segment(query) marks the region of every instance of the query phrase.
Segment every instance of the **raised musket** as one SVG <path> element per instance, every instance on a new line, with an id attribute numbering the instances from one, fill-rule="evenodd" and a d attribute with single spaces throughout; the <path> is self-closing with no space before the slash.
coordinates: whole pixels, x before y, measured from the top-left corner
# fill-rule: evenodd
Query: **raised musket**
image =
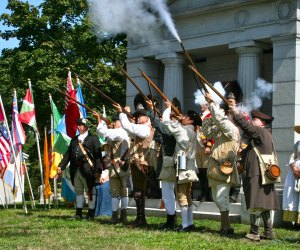
<path id="1" fill-rule="evenodd" d="M 223 100 L 226 105 L 230 106 L 230 105 L 227 99 L 210 83 L 200 74 L 194 66 L 190 65 L 188 66 L 197 76 L 198 78 L 203 80 L 204 84 L 205 86 L 205 84 L 210 88 Z"/>
<path id="2" fill-rule="evenodd" d="M 170 101 L 164 94 L 156 85 L 146 74 L 146 73 L 142 71 L 142 70 L 138 68 L 138 69 L 141 73 L 141 74 L 151 85 L 157 92 L 162 98 L 163 100 L 171 103 L 171 107 L 174 112 L 176 115 L 177 116 L 181 116 L 181 113 L 179 111 Z"/>
<path id="3" fill-rule="evenodd" d="M 159 116 L 161 117 L 161 114 L 159 110 L 155 108 L 154 105 L 153 100 L 152 100 L 146 96 L 136 83 L 134 81 L 123 68 L 120 64 L 116 63 L 116 64 L 121 70 L 126 77 L 133 85 L 138 91 L 142 96 L 147 103 L 147 101 L 153 103 L 153 107 L 154 107 L 155 111 L 158 115 Z"/>
<path id="4" fill-rule="evenodd" d="M 88 85 L 96 91 L 104 98 L 109 102 L 112 104 L 116 105 L 120 105 L 119 104 L 104 93 L 93 85 L 93 84 L 90 83 L 85 79 L 79 75 L 75 73 L 78 78 L 84 83 Z M 131 113 L 127 111 L 123 106 L 122 108 L 122 112 L 126 114 L 130 119 L 134 119 L 134 118 Z"/>
<path id="5" fill-rule="evenodd" d="M 84 104 L 78 101 L 69 95 L 58 89 L 57 90 L 66 97 L 70 99 L 71 100 L 72 100 L 79 105 L 83 107 L 89 111 L 92 112 L 98 112 L 96 111 Z M 107 118 L 103 117 L 103 115 L 99 114 L 102 120 L 108 125 L 112 124 L 111 123 Z"/>

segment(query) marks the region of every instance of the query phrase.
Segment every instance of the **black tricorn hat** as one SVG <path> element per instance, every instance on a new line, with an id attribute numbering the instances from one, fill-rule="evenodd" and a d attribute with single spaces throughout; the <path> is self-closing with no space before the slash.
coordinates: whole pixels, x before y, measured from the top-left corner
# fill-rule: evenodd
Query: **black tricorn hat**
<path id="1" fill-rule="evenodd" d="M 268 123 L 272 122 L 274 119 L 273 117 L 265 114 L 256 110 L 252 110 L 251 113 L 252 118 L 258 118 Z"/>
<path id="2" fill-rule="evenodd" d="M 193 110 L 189 110 L 187 113 L 187 115 L 190 119 L 194 121 L 193 124 L 195 127 L 196 125 L 200 126 L 202 125 L 202 121 L 200 115 L 198 114 L 194 111 Z"/>
<path id="3" fill-rule="evenodd" d="M 76 123 L 78 124 L 76 125 L 83 125 L 87 127 L 88 127 L 88 119 L 86 118 L 79 118 L 81 119 L 77 119 Z"/>
<path id="4" fill-rule="evenodd" d="M 140 109 L 135 112 L 133 114 L 134 117 L 145 116 L 149 117 L 149 113 L 148 110 L 144 109 Z"/>
<path id="5" fill-rule="evenodd" d="M 116 114 L 112 116 L 111 120 L 114 121 L 121 120 L 119 118 L 119 114 Z"/>

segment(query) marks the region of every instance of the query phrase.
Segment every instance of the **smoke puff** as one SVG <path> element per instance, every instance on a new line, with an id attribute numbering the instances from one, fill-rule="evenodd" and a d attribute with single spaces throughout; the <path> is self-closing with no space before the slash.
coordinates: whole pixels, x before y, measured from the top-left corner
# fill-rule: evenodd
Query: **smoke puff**
<path id="1" fill-rule="evenodd" d="M 199 89 L 194 93 L 195 99 L 195 104 L 197 104 L 202 105 L 207 103 L 207 102 L 201 91 Z M 207 86 L 207 88 L 209 92 L 212 96 L 213 99 L 215 103 L 219 104 L 223 101 L 222 100 L 212 89 Z M 223 96 L 225 95 L 225 89 L 223 88 L 222 83 L 218 81 L 213 84 L 214 88 Z"/>

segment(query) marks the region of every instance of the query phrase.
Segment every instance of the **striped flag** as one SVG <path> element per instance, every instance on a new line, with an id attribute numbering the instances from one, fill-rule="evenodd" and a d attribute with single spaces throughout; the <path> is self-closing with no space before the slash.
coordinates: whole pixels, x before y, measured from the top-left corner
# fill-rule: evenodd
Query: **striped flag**
<path id="1" fill-rule="evenodd" d="M 19 152 L 23 144 L 25 144 L 26 137 L 24 132 L 23 127 L 20 121 L 19 120 L 19 115 L 18 111 L 17 98 L 16 91 L 14 91 L 13 103 L 12 116 L 12 134 L 13 144 L 17 146 Z"/>
<path id="2" fill-rule="evenodd" d="M 23 102 L 20 113 L 19 118 L 20 121 L 34 128 L 35 129 L 37 128 L 36 121 L 35 107 L 33 101 L 33 97 L 32 95 L 31 84 L 29 80 L 29 87 L 23 100 Z"/>
<path id="3" fill-rule="evenodd" d="M 0 173 L 2 178 L 4 171 L 6 168 L 10 160 L 10 145 L 8 136 L 8 132 L 5 125 L 3 124 L 0 131 Z"/>

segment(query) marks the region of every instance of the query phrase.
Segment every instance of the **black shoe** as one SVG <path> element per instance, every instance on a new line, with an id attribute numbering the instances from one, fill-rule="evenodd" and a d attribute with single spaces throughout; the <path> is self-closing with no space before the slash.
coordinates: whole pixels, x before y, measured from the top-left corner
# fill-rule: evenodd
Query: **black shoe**
<path id="1" fill-rule="evenodd" d="M 194 230 L 195 228 L 195 227 L 193 224 L 189 226 L 183 228 L 183 226 L 181 225 L 178 227 L 176 231 L 179 232 L 190 232 Z"/>
<path id="2" fill-rule="evenodd" d="M 234 229 L 232 228 L 230 228 L 226 230 L 222 229 L 220 231 L 220 236 L 226 236 L 224 237 L 228 236 L 232 236 L 234 233 Z"/>
<path id="3" fill-rule="evenodd" d="M 275 238 L 275 236 L 273 232 L 271 231 L 266 231 L 261 235 L 260 236 L 261 239 L 270 240 L 274 240 Z"/>

